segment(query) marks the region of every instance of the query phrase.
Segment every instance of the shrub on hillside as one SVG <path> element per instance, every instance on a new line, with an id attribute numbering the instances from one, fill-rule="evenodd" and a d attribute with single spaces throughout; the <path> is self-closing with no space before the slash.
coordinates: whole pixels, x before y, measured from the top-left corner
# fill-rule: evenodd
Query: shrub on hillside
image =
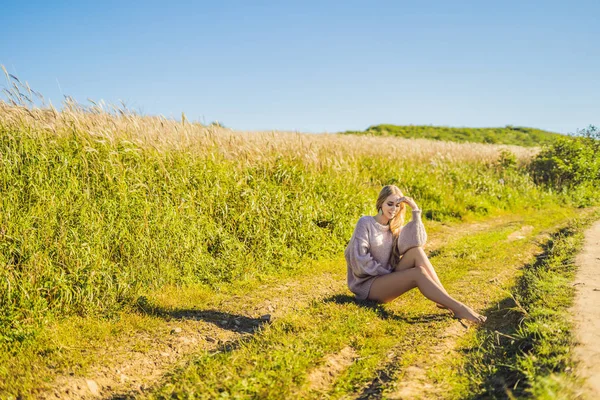
<path id="1" fill-rule="evenodd" d="M 517 158 L 515 154 L 509 150 L 505 149 L 502 149 L 499 154 L 498 158 L 496 162 L 497 167 L 502 170 L 509 169 L 516 167 L 517 163 Z"/>
<path id="2" fill-rule="evenodd" d="M 595 126 L 591 126 L 586 129 L 578 132 L 576 137 L 565 137 L 558 140 L 553 144 L 547 147 L 532 160 L 530 167 L 536 183 L 548 184 L 559 188 L 577 185 L 592 181 L 600 180 L 600 159 L 596 156 L 600 155 L 600 132 Z"/>
<path id="3" fill-rule="evenodd" d="M 592 125 L 587 128 L 579 131 L 572 137 L 565 137 L 558 140 L 553 144 L 543 149 L 532 161 L 529 168 L 536 183 L 546 185 L 561 191 L 575 191 L 582 192 L 578 195 L 583 201 L 585 206 L 594 200 L 600 200 L 595 188 L 600 182 L 600 130 Z"/>

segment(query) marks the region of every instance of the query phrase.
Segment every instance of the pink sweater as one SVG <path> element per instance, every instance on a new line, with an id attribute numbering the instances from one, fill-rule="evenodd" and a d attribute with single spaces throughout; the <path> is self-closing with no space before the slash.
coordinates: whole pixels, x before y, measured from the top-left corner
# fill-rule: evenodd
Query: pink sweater
<path id="1" fill-rule="evenodd" d="M 376 277 L 393 272 L 392 267 L 389 263 L 392 254 L 393 238 L 389 226 L 380 224 L 371 216 L 363 216 L 359 220 L 345 252 L 345 256 L 347 263 L 347 279 L 349 289 L 355 294 L 357 298 L 363 300 L 367 298 L 372 284 Z M 421 218 L 421 210 L 412 210 L 412 220 L 402 228 L 396 244 L 399 248 L 400 254 L 404 254 L 410 248 L 424 245 L 427 237 Z"/>

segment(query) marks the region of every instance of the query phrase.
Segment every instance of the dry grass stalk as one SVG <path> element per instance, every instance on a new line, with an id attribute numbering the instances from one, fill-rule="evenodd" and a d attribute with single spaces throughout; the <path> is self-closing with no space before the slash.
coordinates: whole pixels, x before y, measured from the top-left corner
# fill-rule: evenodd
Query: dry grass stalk
<path id="1" fill-rule="evenodd" d="M 269 131 L 256 132 L 248 131 L 236 131 L 218 126 L 204 126 L 198 123 L 183 123 L 160 116 L 139 116 L 124 108 L 108 107 L 103 103 L 95 103 L 90 107 L 83 107 L 67 98 L 62 111 L 57 111 L 53 106 L 42 108 L 32 107 L 0 101 L 0 124 L 18 129 L 28 127 L 30 131 L 42 135 L 71 135 L 75 133 L 90 136 L 95 139 L 114 141 L 128 140 L 142 147 L 150 146 L 160 150 L 177 149 L 188 149 L 202 154 L 218 151 L 228 158 L 257 161 L 278 156 L 292 157 L 311 164 L 325 162 L 330 166 L 343 159 L 344 163 L 365 156 L 377 156 L 388 157 L 392 160 L 405 160 L 433 162 L 488 162 L 496 160 L 501 149 L 507 149 L 514 153 L 519 161 L 526 161 L 536 153 L 539 149 L 505 145 L 445 142 L 422 139 L 409 139 L 389 137 L 377 137 L 335 134 L 306 134 L 295 132 Z"/>

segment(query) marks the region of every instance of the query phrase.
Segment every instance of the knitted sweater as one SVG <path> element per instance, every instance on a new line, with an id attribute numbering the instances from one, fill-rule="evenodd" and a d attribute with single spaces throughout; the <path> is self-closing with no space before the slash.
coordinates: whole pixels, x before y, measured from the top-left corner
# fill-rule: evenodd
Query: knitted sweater
<path id="1" fill-rule="evenodd" d="M 389 226 L 380 224 L 371 216 L 363 216 L 359 220 L 344 254 L 347 262 L 347 280 L 349 289 L 355 294 L 357 298 L 363 300 L 367 298 L 372 284 L 376 277 L 393 272 L 393 268 L 389 263 L 392 254 L 393 236 Z M 421 210 L 412 210 L 412 220 L 402 228 L 396 244 L 399 248 L 400 254 L 404 254 L 410 248 L 424 245 L 427 239 L 425 229 L 421 220 Z"/>

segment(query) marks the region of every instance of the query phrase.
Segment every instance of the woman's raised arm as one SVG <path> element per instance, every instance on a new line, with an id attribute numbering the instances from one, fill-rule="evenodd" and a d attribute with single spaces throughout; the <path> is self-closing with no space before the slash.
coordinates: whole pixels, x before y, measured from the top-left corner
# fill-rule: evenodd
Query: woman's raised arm
<path id="1" fill-rule="evenodd" d="M 424 246 L 428 238 L 421 217 L 421 210 L 417 209 L 413 209 L 412 214 L 412 220 L 404 226 L 401 230 L 396 244 L 398 247 L 398 253 L 402 255 L 411 248 Z"/>

